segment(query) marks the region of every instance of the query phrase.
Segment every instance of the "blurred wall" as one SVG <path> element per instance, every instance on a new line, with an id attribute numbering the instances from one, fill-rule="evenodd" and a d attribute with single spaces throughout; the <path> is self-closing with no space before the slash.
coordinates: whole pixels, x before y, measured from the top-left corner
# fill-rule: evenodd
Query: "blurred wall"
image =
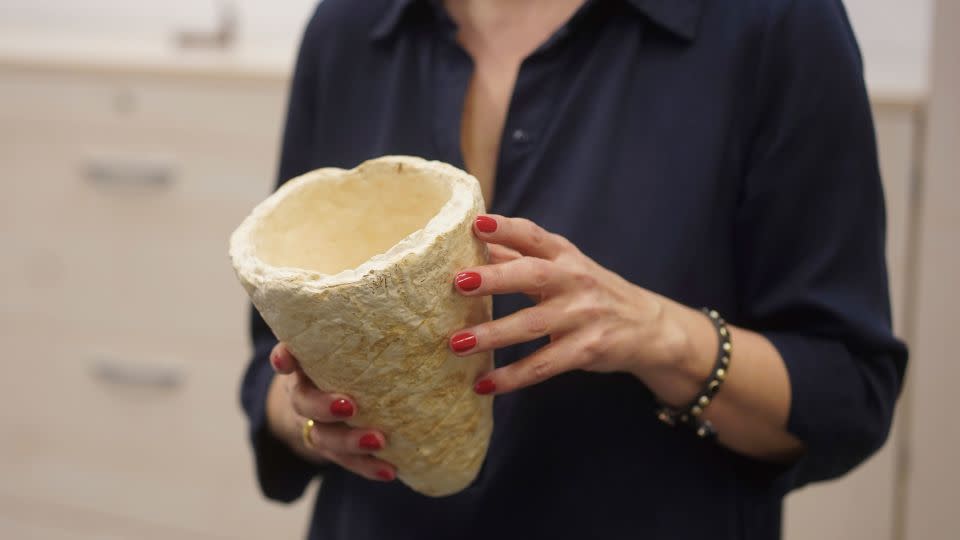
<path id="1" fill-rule="evenodd" d="M 0 31 L 9 28 L 72 33 L 85 32 L 131 36 L 151 36 L 164 37 L 172 31 L 183 28 L 204 28 L 213 25 L 220 5 L 233 5 L 242 17 L 240 30 L 244 39 L 295 46 L 301 26 L 315 5 L 317 0 L 286 0 L 279 2 L 264 0 L 169 0 L 162 2 L 143 0 L 87 0 L 76 2 L 57 0 L 3 0 L 0 10 Z M 928 76 L 927 61 L 931 30 L 931 0 L 845 0 L 867 61 L 866 67 L 871 86 L 899 92 L 915 92 L 924 86 Z"/>
<path id="2" fill-rule="evenodd" d="M 932 22 L 932 0 L 845 0 L 845 4 L 858 37 L 865 60 L 866 76 L 872 88 L 889 92 L 917 92 L 926 88 L 929 75 L 928 65 Z"/>
<path id="3" fill-rule="evenodd" d="M 957 512 L 960 508 L 956 496 L 960 478 L 960 425 L 955 417 L 957 384 L 960 379 L 957 332 L 960 321 L 960 253 L 958 249 L 960 233 L 960 60 L 960 3 L 955 0 L 937 0 L 930 100 L 928 107 L 924 179 L 920 197 L 919 255 L 913 358 L 910 376 L 912 388 L 909 437 L 910 441 L 905 539 L 948 540 L 960 538 Z"/>

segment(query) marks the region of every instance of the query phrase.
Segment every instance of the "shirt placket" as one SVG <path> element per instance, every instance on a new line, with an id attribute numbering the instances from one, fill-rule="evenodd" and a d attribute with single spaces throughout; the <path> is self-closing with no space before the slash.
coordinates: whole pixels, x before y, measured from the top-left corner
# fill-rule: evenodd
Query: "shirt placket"
<path id="1" fill-rule="evenodd" d="M 558 71 L 562 66 L 562 46 L 571 32 L 569 24 L 561 28 L 545 43 L 522 62 L 511 97 L 501 136 L 495 179 L 496 186 L 494 199 L 491 203 L 492 211 L 509 215 L 516 214 L 524 194 L 531 184 L 535 162 L 553 107 L 562 97 L 562 90 L 553 86 Z M 460 141 L 462 116 L 465 98 L 474 67 L 472 59 L 456 40 L 456 26 L 443 14 L 439 16 L 441 31 L 434 43 L 433 82 L 433 124 L 434 142 L 439 158 L 459 167 L 465 167 Z"/>
<path id="2" fill-rule="evenodd" d="M 557 86 L 557 75 L 562 67 L 563 57 L 562 45 L 570 31 L 565 25 L 555 33 L 553 37 L 523 61 L 520 67 L 511 97 L 501 137 L 496 174 L 496 194 L 494 208 L 496 212 L 511 215 L 521 212 L 523 199 L 537 180 L 535 174 L 538 157 L 543 154 L 547 129 L 557 103 L 563 99 L 563 89 Z"/>

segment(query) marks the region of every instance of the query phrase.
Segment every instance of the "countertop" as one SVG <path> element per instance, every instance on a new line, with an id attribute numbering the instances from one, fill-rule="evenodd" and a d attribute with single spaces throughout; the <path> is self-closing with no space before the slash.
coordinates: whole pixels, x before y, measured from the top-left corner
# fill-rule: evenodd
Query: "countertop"
<path id="1" fill-rule="evenodd" d="M 226 49 L 183 49 L 176 44 L 173 36 L 146 38 L 108 36 L 49 34 L 2 29 L 0 33 L 0 66 L 28 69 L 170 75 L 210 78 L 234 78 L 272 80 L 284 83 L 291 75 L 298 41 L 293 36 L 285 42 L 252 42 L 241 39 Z M 902 67 L 872 64 L 868 60 L 866 74 L 871 99 L 876 104 L 915 106 L 924 104 L 928 92 L 927 81 L 920 79 L 922 71 L 907 63 L 902 63 Z"/>
<path id="2" fill-rule="evenodd" d="M 140 39 L 81 35 L 43 34 L 35 32 L 21 32 L 4 30 L 0 34 L 0 66 L 51 70 L 134 73 L 142 74 L 180 75 L 221 78 L 248 78 L 284 81 L 289 78 L 294 64 L 295 43 L 264 42 L 256 43 L 240 40 L 225 49 L 201 48 L 185 49 L 178 46 L 173 36 L 166 40 L 159 37 Z"/>

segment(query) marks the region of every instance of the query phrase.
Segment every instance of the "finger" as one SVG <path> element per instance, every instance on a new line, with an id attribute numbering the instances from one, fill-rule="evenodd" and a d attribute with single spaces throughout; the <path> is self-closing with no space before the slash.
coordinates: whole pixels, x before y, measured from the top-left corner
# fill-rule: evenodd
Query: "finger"
<path id="1" fill-rule="evenodd" d="M 551 334 L 564 332 L 569 330 L 558 317 L 558 312 L 551 303 L 546 302 L 476 326 L 456 333 L 449 339 L 449 346 L 454 353 L 463 356 L 498 349 L 511 345 L 531 341 Z"/>
<path id="2" fill-rule="evenodd" d="M 522 255 L 517 251 L 508 247 L 496 244 L 488 244 L 489 260 L 491 264 L 501 263 L 520 258 Z"/>
<path id="3" fill-rule="evenodd" d="M 317 388 L 299 368 L 294 374 L 290 375 L 290 384 L 289 388 L 291 404 L 296 412 L 301 416 L 312 419 L 316 422 L 323 423 L 338 422 L 355 416 L 357 411 L 356 403 L 348 396 L 337 393 L 326 393 Z"/>
<path id="4" fill-rule="evenodd" d="M 301 386 L 316 386 L 306 376 L 301 368 L 297 367 L 292 374 L 284 376 L 285 382 L 285 388 L 288 394 L 292 396 L 295 391 L 305 391 Z"/>
<path id="5" fill-rule="evenodd" d="M 286 374 L 293 373 L 299 365 L 298 361 L 294 357 L 283 343 L 277 343 L 273 348 L 269 357 L 271 365 L 277 373 Z"/>
<path id="6" fill-rule="evenodd" d="M 369 455 L 361 455 L 339 454 L 332 453 L 324 457 L 338 464 L 342 467 L 354 473 L 371 480 L 383 482 L 389 482 L 396 479 L 396 469 L 392 464 Z"/>
<path id="7" fill-rule="evenodd" d="M 386 440 L 383 434 L 375 430 L 368 429 L 354 428 L 342 423 L 314 423 L 312 428 L 307 435 L 310 442 L 310 446 L 336 454 L 351 454 L 358 455 L 369 454 L 383 449 L 386 445 Z"/>
<path id="8" fill-rule="evenodd" d="M 527 256 L 497 264 L 493 264 L 465 269 L 456 275 L 454 280 L 457 290 L 464 295 L 472 296 L 498 294 L 523 293 L 538 297 L 548 295 L 561 289 L 570 282 L 568 274 L 551 261 L 539 258 Z"/>
<path id="9" fill-rule="evenodd" d="M 569 247 L 569 242 L 561 236 L 549 232 L 529 220 L 522 218 L 509 218 L 498 215 L 481 215 L 476 218 L 474 225 L 475 234 L 481 239 L 489 243 L 501 245 L 515 250 L 524 255 L 548 259 L 553 259 Z"/>
<path id="10" fill-rule="evenodd" d="M 492 371 L 478 379 L 473 390 L 479 394 L 503 394 L 533 385 L 560 374 L 580 367 L 588 356 L 588 345 L 573 335 L 568 335 L 543 347 L 527 357 Z"/>

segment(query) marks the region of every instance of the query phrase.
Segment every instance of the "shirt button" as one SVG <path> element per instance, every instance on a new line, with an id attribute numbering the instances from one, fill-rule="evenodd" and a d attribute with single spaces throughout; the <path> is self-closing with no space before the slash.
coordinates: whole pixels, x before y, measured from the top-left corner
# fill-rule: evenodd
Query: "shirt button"
<path id="1" fill-rule="evenodd" d="M 530 141 L 530 136 L 526 130 L 520 129 L 515 129 L 512 133 L 512 138 L 513 142 L 518 143 L 522 143 Z"/>

